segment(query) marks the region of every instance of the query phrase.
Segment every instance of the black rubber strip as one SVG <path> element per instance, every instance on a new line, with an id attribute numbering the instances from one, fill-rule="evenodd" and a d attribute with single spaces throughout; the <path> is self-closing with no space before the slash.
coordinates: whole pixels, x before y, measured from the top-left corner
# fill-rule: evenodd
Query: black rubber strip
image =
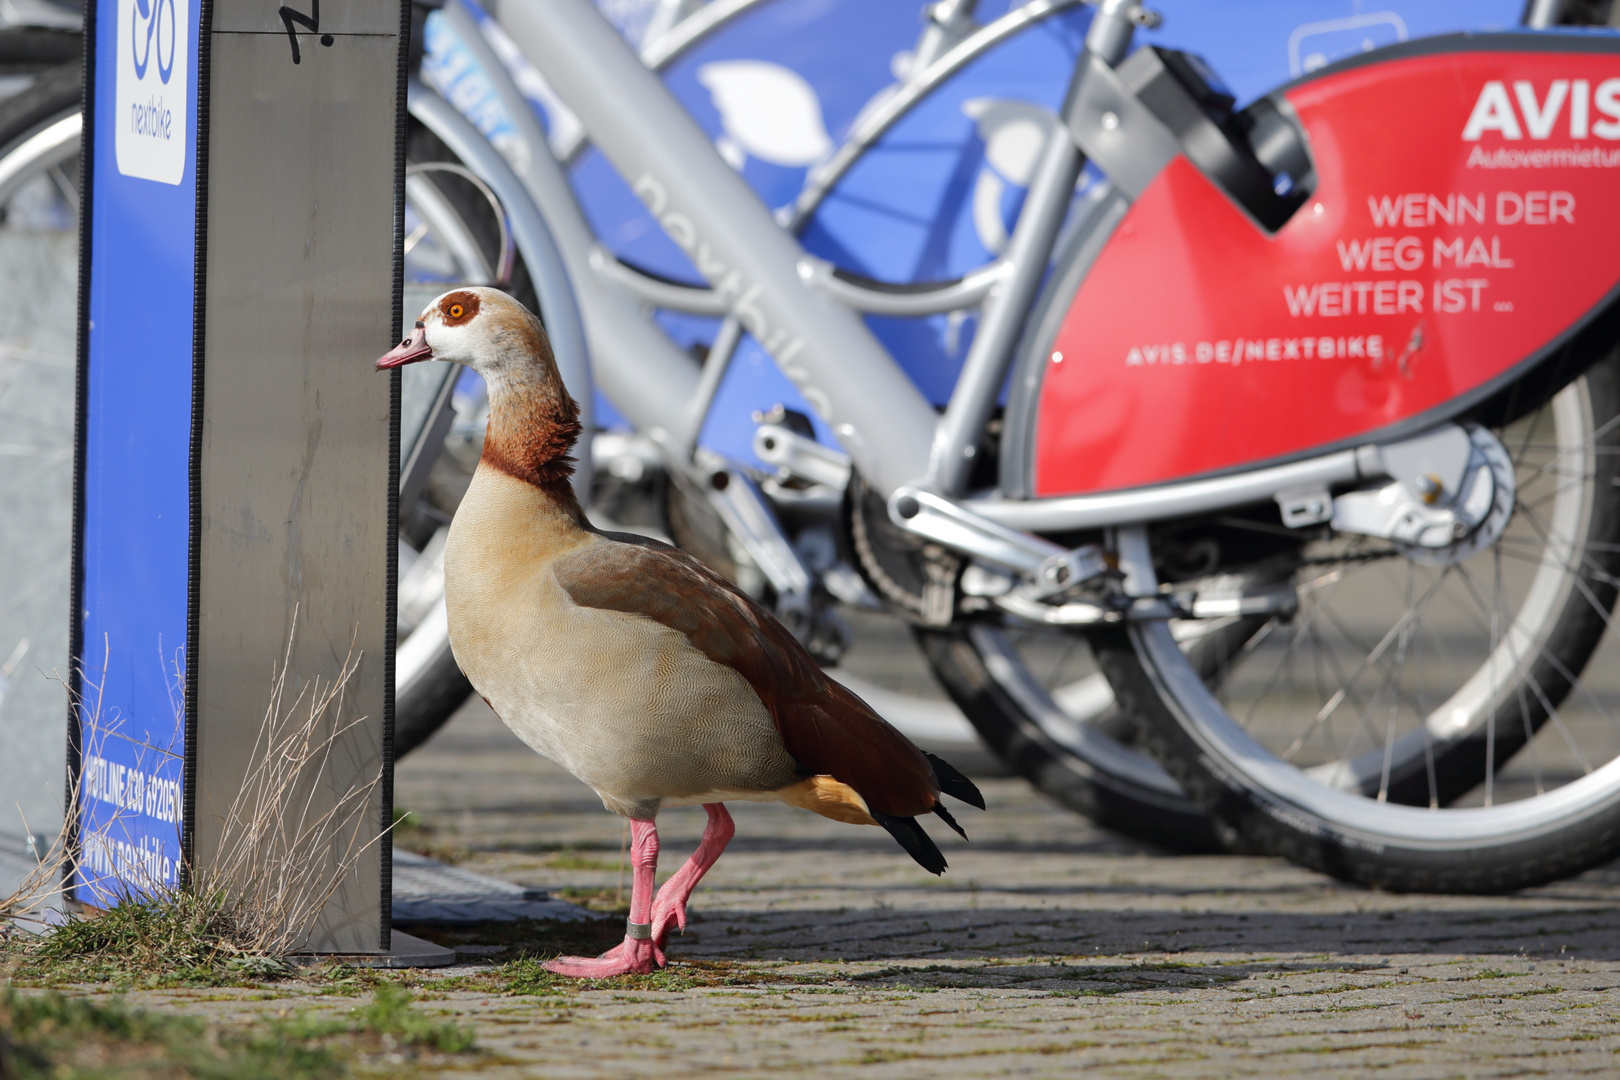
<path id="1" fill-rule="evenodd" d="M 94 83 L 97 4 L 85 4 L 82 71 L 79 229 L 80 235 L 77 300 L 74 446 L 71 505 L 71 541 L 66 788 L 69 804 L 64 807 L 67 857 L 64 866 L 65 899 L 77 900 L 72 883 L 78 865 L 81 801 L 78 796 L 83 744 L 79 707 L 82 696 L 84 634 L 83 609 L 84 577 L 85 483 L 89 374 L 88 304 L 91 275 L 91 253 L 94 140 Z"/>
<path id="2" fill-rule="evenodd" d="M 204 429 L 205 349 L 207 288 L 209 141 L 211 81 L 211 31 L 214 12 L 213 0 L 202 0 L 198 35 L 197 74 L 196 162 L 195 166 L 196 202 L 194 250 L 194 280 L 192 402 L 188 476 L 189 492 L 184 767 L 183 801 L 184 807 L 181 847 L 182 882 L 189 880 L 195 854 L 198 714 L 197 676 L 200 654 L 200 557 L 202 537 L 202 459 Z"/>
<path id="3" fill-rule="evenodd" d="M 1271 97 L 1281 97 L 1298 86 L 1360 67 L 1401 59 L 1447 53 L 1496 52 L 1620 53 L 1620 43 L 1612 33 L 1550 33 L 1516 28 L 1512 31 L 1484 31 L 1470 30 L 1413 39 L 1354 54 L 1295 78 L 1270 92 Z"/>
<path id="4" fill-rule="evenodd" d="M 392 821 L 394 798 L 395 671 L 397 612 L 400 454 L 401 368 L 390 371 L 389 451 L 384 664 L 380 842 L 380 923 L 379 946 L 384 952 L 391 950 L 392 916 Z M 412 14 L 410 0 L 401 0 L 397 63 L 392 297 L 389 345 L 403 323 L 405 211 L 405 171 L 408 130 L 408 83 Z"/>

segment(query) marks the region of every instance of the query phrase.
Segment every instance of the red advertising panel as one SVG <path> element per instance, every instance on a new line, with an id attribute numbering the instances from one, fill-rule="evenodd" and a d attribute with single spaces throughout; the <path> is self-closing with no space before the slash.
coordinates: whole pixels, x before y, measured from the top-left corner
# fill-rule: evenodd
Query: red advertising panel
<path id="1" fill-rule="evenodd" d="M 1620 53 L 1477 51 L 1398 58 L 1328 75 L 1287 92 L 1308 134 L 1319 181 L 1312 198 L 1275 236 L 1268 235 L 1182 157 L 1175 160 L 1132 207 L 1076 294 L 1047 361 L 1035 435 L 1036 494 L 1047 497 L 1151 484 L 1287 455 L 1369 432 L 1424 412 L 1487 382 L 1532 355 L 1593 309 L 1620 282 Z"/>

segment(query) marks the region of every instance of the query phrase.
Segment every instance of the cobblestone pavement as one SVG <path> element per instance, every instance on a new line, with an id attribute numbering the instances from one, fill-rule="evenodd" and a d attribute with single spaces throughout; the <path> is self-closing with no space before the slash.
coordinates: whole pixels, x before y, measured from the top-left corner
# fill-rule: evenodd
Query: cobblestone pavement
<path id="1" fill-rule="evenodd" d="M 1322 1072 L 1424 1076 L 1614 1073 L 1620 1065 L 1620 930 L 1613 913 L 1620 872 L 1612 868 L 1510 897 L 1398 896 L 1349 887 L 1269 858 L 1168 856 L 1101 832 L 1012 779 L 985 780 L 989 813 L 964 812 L 972 844 L 936 829 L 952 867 L 941 880 L 921 872 L 884 834 L 769 805 L 736 805 L 738 838 L 696 895 L 691 931 L 671 944 L 672 964 L 737 961 L 758 984 L 661 992 L 594 991 L 545 998 L 449 998 L 478 1021 L 482 1042 L 509 1062 L 490 1074 L 576 1076 L 800 1073 L 887 1076 L 1067 1074 L 1082 1066 L 1102 1075 L 1191 1077 Z M 399 767 L 397 799 L 439 827 L 435 841 L 470 850 L 464 866 L 528 885 L 583 889 L 617 886 L 621 826 L 582 785 L 527 751 L 476 700 L 433 743 Z M 667 873 L 694 846 L 704 818 L 696 808 L 660 815 Z"/>
<path id="2" fill-rule="evenodd" d="M 735 804 L 738 838 L 695 896 L 693 926 L 671 946 L 673 977 L 648 990 L 570 988 L 505 996 L 420 982 L 425 1009 L 441 1009 L 475 1025 L 484 1055 L 454 1069 L 498 1077 L 763 1076 L 951 1077 L 1057 1075 L 1210 1077 L 1315 1074 L 1413 1077 L 1614 1074 L 1620 1066 L 1620 932 L 1613 911 L 1620 875 L 1615 867 L 1507 898 L 1406 896 L 1365 892 L 1263 857 L 1172 857 L 1105 834 L 1007 778 L 984 781 L 990 812 L 962 811 L 972 844 L 935 829 L 952 867 L 941 880 L 921 872 L 884 834 L 769 805 Z M 430 824 L 429 844 L 481 873 L 555 890 L 616 889 L 622 827 L 583 786 L 528 751 L 476 699 L 433 742 L 399 766 L 396 799 Z M 256 1004 L 235 993 L 141 995 L 229 1016 L 335 1004 L 289 987 Z M 660 816 L 667 874 L 696 842 L 704 818 L 695 807 Z"/>

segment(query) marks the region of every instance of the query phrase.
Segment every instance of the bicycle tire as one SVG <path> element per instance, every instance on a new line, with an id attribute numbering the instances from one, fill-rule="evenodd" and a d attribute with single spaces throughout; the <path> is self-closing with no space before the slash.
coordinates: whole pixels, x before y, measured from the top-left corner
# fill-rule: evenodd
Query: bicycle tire
<path id="1" fill-rule="evenodd" d="M 984 622 L 942 630 L 916 628 L 915 635 L 937 679 L 997 757 L 1044 795 L 1107 829 L 1184 854 L 1231 852 L 1242 848 L 1240 833 L 1206 814 L 1155 761 L 1125 743 L 1133 719 L 1120 713 L 1118 702 L 1089 723 L 1073 723 L 1018 656 L 999 626 Z M 1058 737 L 1054 728 L 1069 727 L 1068 737 Z"/>
<path id="2" fill-rule="evenodd" d="M 443 607 L 440 603 L 427 619 L 399 644 L 396 654 L 396 695 L 394 752 L 396 761 L 425 743 L 467 700 L 474 690 L 462 672 L 450 648 L 447 628 L 443 627 Z M 421 658 L 411 655 L 413 650 L 422 652 Z"/>
<path id="3" fill-rule="evenodd" d="M 0 481 L 0 588 L 0 746 L 0 789 L 23 808 L 30 829 L 52 831 L 61 813 L 67 714 L 61 690 L 40 672 L 67 671 L 76 315 L 78 263 L 78 132 L 59 123 L 78 111 L 82 86 L 81 66 L 76 60 L 45 72 L 21 93 L 0 102 L 0 240 L 0 282 L 9 300 L 0 322 L 0 441 L 7 444 Z M 0 824 L 8 836 L 22 826 L 15 807 L 9 807 L 11 825 Z"/>
<path id="4" fill-rule="evenodd" d="M 79 109 L 82 101 L 83 83 L 82 62 L 76 58 L 55 65 L 44 71 L 27 88 L 0 103 L 0 156 L 9 155 L 26 136 Z M 4 48 L 0 46 L 0 69 L 11 62 Z M 6 33 L 0 33 L 0 43 L 10 36 Z M 28 65 L 32 61 L 19 61 Z"/>
<path id="5" fill-rule="evenodd" d="M 82 34 L 73 31 L 34 27 L 17 27 L 0 32 L 0 74 L 23 74 L 46 71 L 63 64 L 81 62 L 83 46 Z"/>
<path id="6" fill-rule="evenodd" d="M 1387 693 L 1369 695 L 1360 719 L 1386 717 L 1384 768 L 1370 790 L 1366 754 L 1352 756 L 1349 747 L 1378 729 L 1353 730 L 1339 759 L 1308 767 L 1298 753 L 1348 700 L 1365 662 L 1312 715 L 1296 706 L 1283 709 L 1294 723 L 1273 734 L 1277 712 L 1263 712 L 1249 690 L 1272 663 L 1270 690 L 1286 702 L 1300 693 L 1293 682 L 1282 696 L 1279 672 L 1307 647 L 1298 642 L 1334 632 L 1322 599 L 1294 618 L 1294 633 L 1280 658 L 1273 642 L 1233 661 L 1226 688 L 1211 688 L 1186 661 L 1163 623 L 1147 623 L 1095 633 L 1093 647 L 1120 700 L 1145 720 L 1152 750 L 1198 803 L 1257 848 L 1347 880 L 1398 891 L 1498 893 L 1573 874 L 1620 854 L 1620 756 L 1594 764 L 1578 746 L 1613 755 L 1600 733 L 1608 710 L 1590 689 L 1570 699 L 1612 619 L 1620 562 L 1620 503 L 1615 463 L 1620 447 L 1620 351 L 1594 365 L 1547 403 L 1517 420 L 1521 434 L 1514 516 L 1545 541 L 1534 562 L 1516 552 L 1523 539 L 1504 531 L 1488 551 L 1497 569 L 1491 597 L 1475 597 L 1493 630 L 1482 646 L 1468 635 L 1464 615 L 1447 615 L 1436 603 L 1453 569 L 1425 572 L 1423 593 L 1410 586 L 1419 573 L 1409 557 L 1397 652 L 1374 645 Z M 1437 637 L 1446 634 L 1453 673 L 1437 691 L 1416 642 L 1431 614 Z M 1585 773 L 1554 787 L 1560 736 Z M 1367 573 L 1351 575 L 1354 606 L 1371 608 L 1375 580 Z M 1538 465 L 1536 431 L 1550 412 L 1553 455 Z M 1143 529 L 1139 543 L 1162 565 L 1167 541 Z M 1396 762 L 1397 720 L 1408 708 L 1415 723 Z M 1500 569 L 1512 557 L 1525 560 L 1524 585 Z M 1534 791 L 1511 797 L 1527 768 L 1533 773 Z M 1375 637 L 1387 614 L 1353 645 L 1397 639 Z M 1474 573 L 1464 559 L 1455 577 L 1465 581 Z M 1409 768 L 1404 785 L 1392 765 Z M 1421 766 L 1422 799 L 1413 766 Z M 1483 805 L 1456 806 L 1464 796 Z M 1271 660 L 1253 658 L 1270 647 Z"/>

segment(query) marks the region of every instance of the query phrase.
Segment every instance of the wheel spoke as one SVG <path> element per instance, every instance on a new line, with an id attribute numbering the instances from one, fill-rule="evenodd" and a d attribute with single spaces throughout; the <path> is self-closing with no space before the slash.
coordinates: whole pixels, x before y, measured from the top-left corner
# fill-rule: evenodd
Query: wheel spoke
<path id="1" fill-rule="evenodd" d="M 55 165 L 49 171 L 49 175 L 54 185 L 69 207 L 76 219 L 80 210 L 78 185 L 71 179 L 62 165 Z M 78 159 L 73 159 L 75 166 Z"/>
<path id="2" fill-rule="evenodd" d="M 1551 460 L 1536 470 L 1517 480 L 1520 486 L 1524 486 L 1539 477 L 1557 461 L 1574 454 L 1587 454 L 1595 448 L 1590 444 L 1601 443 L 1604 437 L 1620 428 L 1620 415 L 1611 419 L 1589 434 L 1580 447 L 1554 444 L 1550 447 L 1554 452 Z M 1596 446 L 1598 453 L 1620 454 L 1620 447 L 1610 447 Z"/>
<path id="3" fill-rule="evenodd" d="M 71 459 L 72 451 L 71 447 L 59 449 L 42 458 L 35 468 L 19 477 L 10 484 L 0 490 L 0 500 L 6 499 L 29 486 L 53 468 L 65 464 Z"/>
<path id="4" fill-rule="evenodd" d="M 1581 590 L 1612 630 L 1610 615 L 1612 608 L 1602 605 L 1585 585 L 1584 576 L 1589 575 L 1607 585 L 1620 585 L 1620 580 L 1590 561 L 1583 553 L 1574 565 L 1565 559 L 1555 560 L 1553 564 L 1559 566 L 1573 577 L 1576 587 Z M 1532 528 L 1543 536 L 1548 547 L 1553 546 L 1550 530 L 1532 511 L 1525 515 Z M 1559 545 L 1559 550 L 1568 551 L 1572 544 L 1566 542 Z"/>
<path id="5" fill-rule="evenodd" d="M 1305 733 L 1295 740 L 1295 747 L 1302 745 L 1318 727 L 1329 720 L 1349 696 L 1351 688 L 1369 666 L 1378 663 L 1384 653 L 1397 638 L 1403 628 L 1419 617 L 1447 577 L 1451 567 L 1447 567 L 1437 578 L 1414 607 L 1408 607 L 1397 622 L 1363 658 L 1348 678 L 1340 681 L 1340 686 L 1318 712 Z M 1348 759 L 1350 751 L 1348 746 L 1340 762 Z M 1365 729 L 1365 709 L 1361 712 Z"/>
<path id="6" fill-rule="evenodd" d="M 1519 507 L 1526 509 L 1539 509 L 1548 502 L 1561 498 L 1569 492 L 1591 481 L 1592 477 L 1589 472 L 1576 475 L 1557 473 L 1562 482 L 1538 494 L 1534 500 L 1527 501 L 1521 497 L 1516 500 Z"/>
<path id="7" fill-rule="evenodd" d="M 1535 695 L 1547 718 L 1552 721 L 1585 774 L 1592 771 L 1592 764 L 1570 734 L 1558 710 L 1545 692 L 1533 671 L 1527 669 L 1517 687 L 1521 712 L 1525 724 L 1526 738 L 1532 757 L 1533 772 L 1538 795 L 1545 792 L 1539 761 L 1539 750 L 1535 741 L 1536 732 L 1532 726 L 1528 706 L 1523 697 L 1526 687 Z M 1572 688 L 1581 684 L 1572 676 L 1567 667 L 1543 646 L 1537 646 L 1537 658 L 1552 661 L 1557 671 L 1570 682 Z M 1607 710 L 1592 696 L 1591 701 L 1605 717 L 1613 722 Z M 1520 667 L 1523 658 L 1515 654 L 1512 658 L 1514 671 Z M 1477 589 L 1470 579 L 1466 579 L 1471 590 Z M 1517 650 L 1517 644 L 1510 642 L 1509 650 Z M 1590 697 L 1590 691 L 1581 688 Z"/>
<path id="8" fill-rule="evenodd" d="M 1282 661 L 1278 664 L 1271 677 L 1254 698 L 1249 710 L 1241 722 L 1246 729 L 1252 724 L 1256 710 L 1275 688 L 1285 668 L 1289 667 L 1302 642 L 1311 634 L 1311 628 L 1321 607 L 1320 601 L 1311 605 L 1311 609 L 1302 621 L 1286 647 Z"/>
<path id="9" fill-rule="evenodd" d="M 1389 719 L 1386 730 L 1384 757 L 1377 802 L 1387 802 L 1394 754 L 1400 685 L 1397 674 L 1395 695 L 1391 703 Z M 1406 651 L 1413 635 L 1410 627 L 1403 635 L 1397 647 L 1397 657 L 1393 670 L 1404 674 Z M 1414 567 L 1409 563 L 1407 569 L 1405 603 L 1408 609 L 1412 605 L 1415 576 Z"/>

